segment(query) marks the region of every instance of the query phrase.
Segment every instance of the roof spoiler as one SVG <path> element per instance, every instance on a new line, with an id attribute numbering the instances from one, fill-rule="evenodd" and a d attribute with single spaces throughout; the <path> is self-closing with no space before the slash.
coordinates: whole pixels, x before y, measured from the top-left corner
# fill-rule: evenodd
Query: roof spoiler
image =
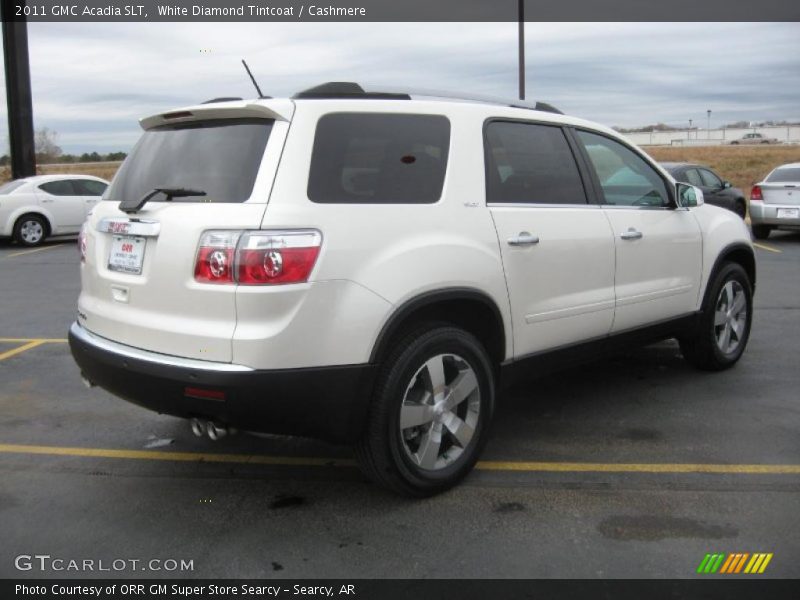
<path id="1" fill-rule="evenodd" d="M 294 111 L 294 103 L 290 100 L 285 99 L 269 100 L 256 100 L 252 101 L 228 99 L 217 99 L 216 102 L 206 103 L 157 114 L 140 119 L 140 126 L 145 130 L 164 125 L 179 123 L 220 119 L 243 118 L 258 118 L 290 121 Z"/>

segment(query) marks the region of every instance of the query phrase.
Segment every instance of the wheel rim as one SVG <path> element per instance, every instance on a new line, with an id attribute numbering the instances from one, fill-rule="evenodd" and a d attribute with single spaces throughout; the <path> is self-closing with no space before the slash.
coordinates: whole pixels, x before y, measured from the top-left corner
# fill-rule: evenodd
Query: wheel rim
<path id="1" fill-rule="evenodd" d="M 20 234 L 22 238 L 26 243 L 33 244 L 39 242 L 42 238 L 44 232 L 41 224 L 38 221 L 31 220 L 23 222 L 23 223 L 20 229 Z"/>
<path id="2" fill-rule="evenodd" d="M 716 305 L 714 319 L 715 338 L 718 347 L 724 354 L 730 354 L 736 351 L 742 342 L 745 332 L 747 317 L 747 300 L 744 288 L 739 282 L 731 280 L 726 283 L 720 291 Z"/>
<path id="3" fill-rule="evenodd" d="M 400 436 L 404 451 L 413 464 L 422 469 L 433 471 L 440 470 L 453 464 L 473 442 L 480 415 L 480 391 L 477 377 L 471 366 L 460 356 L 453 354 L 439 354 L 426 361 L 414 374 L 405 392 L 400 412 Z"/>

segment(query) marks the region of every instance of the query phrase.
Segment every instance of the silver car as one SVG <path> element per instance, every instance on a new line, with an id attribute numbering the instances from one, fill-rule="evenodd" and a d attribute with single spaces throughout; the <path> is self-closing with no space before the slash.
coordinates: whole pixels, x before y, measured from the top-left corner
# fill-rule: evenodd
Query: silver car
<path id="1" fill-rule="evenodd" d="M 800 229 L 800 163 L 792 163 L 777 167 L 762 181 L 752 187 L 750 202 L 750 211 L 753 235 L 758 239 L 764 239 L 768 237 L 772 229 L 783 228 Z"/>
<path id="2" fill-rule="evenodd" d="M 730 142 L 731 145 L 741 145 L 764 144 L 778 144 L 781 142 L 776 138 L 767 137 L 760 133 L 749 133 L 740 138 Z"/>

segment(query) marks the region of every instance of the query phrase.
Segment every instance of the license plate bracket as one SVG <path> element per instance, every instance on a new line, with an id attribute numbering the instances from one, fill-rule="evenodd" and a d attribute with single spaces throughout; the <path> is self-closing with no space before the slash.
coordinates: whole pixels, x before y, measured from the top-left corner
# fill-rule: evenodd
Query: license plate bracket
<path id="1" fill-rule="evenodd" d="M 800 208 L 777 208 L 777 218 L 781 218 L 794 219 L 800 218 Z"/>
<path id="2" fill-rule="evenodd" d="M 138 236 L 118 235 L 112 237 L 108 261 L 108 269 L 112 271 L 135 275 L 140 275 L 142 271 L 143 262 L 146 245 L 146 238 Z"/>

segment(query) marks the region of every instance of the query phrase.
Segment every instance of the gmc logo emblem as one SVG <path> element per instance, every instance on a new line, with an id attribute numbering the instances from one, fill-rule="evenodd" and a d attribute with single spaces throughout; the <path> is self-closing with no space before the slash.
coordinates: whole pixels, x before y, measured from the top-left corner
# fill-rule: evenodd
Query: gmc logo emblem
<path id="1" fill-rule="evenodd" d="M 109 222 L 109 228 L 110 232 L 115 233 L 127 233 L 130 227 L 130 223 L 126 222 Z"/>

